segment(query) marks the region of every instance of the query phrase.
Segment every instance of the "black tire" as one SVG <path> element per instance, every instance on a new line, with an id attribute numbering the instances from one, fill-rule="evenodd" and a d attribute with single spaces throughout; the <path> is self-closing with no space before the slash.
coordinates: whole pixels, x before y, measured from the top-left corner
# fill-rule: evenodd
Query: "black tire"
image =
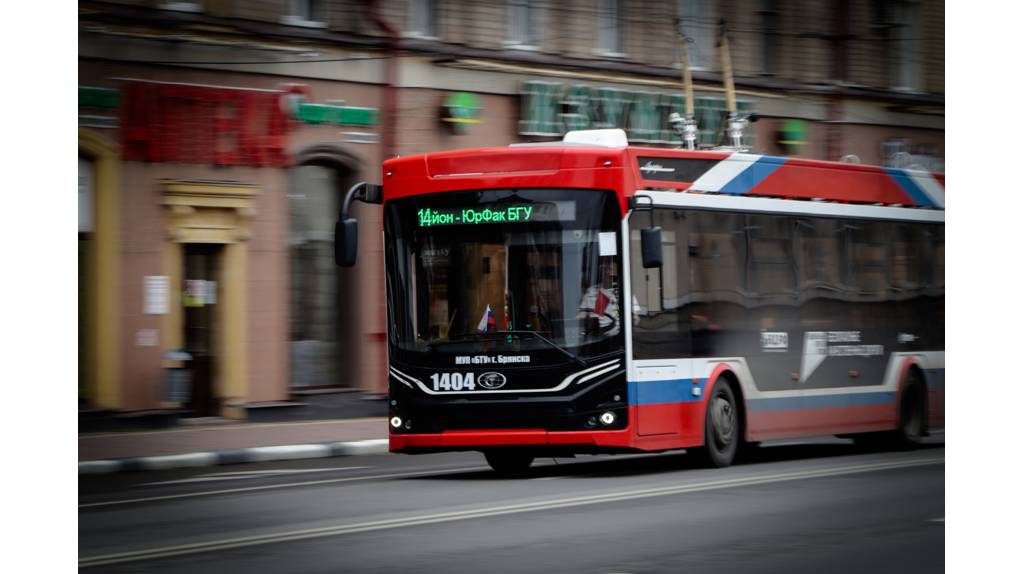
<path id="1" fill-rule="evenodd" d="M 738 447 L 742 439 L 742 427 L 740 417 L 740 412 L 735 396 L 728 383 L 722 379 L 715 383 L 707 399 L 707 408 L 705 418 L 705 445 L 697 451 L 703 465 L 719 468 L 730 466 L 736 455 Z"/>
<path id="2" fill-rule="evenodd" d="M 495 472 L 502 476 L 521 476 L 526 474 L 535 457 L 527 453 L 516 451 L 493 450 L 483 452 L 488 463 Z"/>
<path id="3" fill-rule="evenodd" d="M 924 383 L 916 373 L 910 373 L 904 386 L 901 396 L 899 408 L 899 420 L 897 429 L 891 436 L 893 446 L 899 449 L 910 449 L 919 446 L 926 435 L 927 417 L 926 409 L 927 399 L 927 393 Z"/>
<path id="4" fill-rule="evenodd" d="M 881 450 L 906 450 L 915 448 L 921 444 L 926 433 L 927 418 L 926 409 L 927 396 L 924 383 L 917 374 L 911 373 L 903 387 L 898 408 L 899 417 L 896 430 L 891 431 L 856 434 L 851 437 L 859 448 L 870 451 Z"/>

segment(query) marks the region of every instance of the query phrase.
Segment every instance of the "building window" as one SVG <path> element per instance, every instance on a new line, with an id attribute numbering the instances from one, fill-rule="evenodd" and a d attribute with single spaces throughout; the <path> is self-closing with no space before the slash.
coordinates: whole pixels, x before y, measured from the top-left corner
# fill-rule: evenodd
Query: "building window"
<path id="1" fill-rule="evenodd" d="M 159 4 L 159 9 L 172 11 L 196 13 L 202 13 L 202 3 L 194 1 L 168 1 Z"/>
<path id="2" fill-rule="evenodd" d="M 93 161 L 79 156 L 79 163 L 78 196 L 78 229 L 80 237 L 84 234 L 90 234 L 93 230 L 93 221 L 92 208 L 93 204 L 94 172 Z"/>
<path id="3" fill-rule="evenodd" d="M 281 22 L 286 25 L 316 28 L 325 28 L 327 25 L 326 2 L 322 0 L 291 0 L 290 5 L 290 13 L 282 18 Z"/>
<path id="4" fill-rule="evenodd" d="M 409 9 L 409 18 L 408 31 L 409 35 L 418 37 L 435 38 L 439 37 L 438 30 L 438 4 L 437 0 L 409 0 L 408 11 Z"/>
<path id="5" fill-rule="evenodd" d="M 289 171 L 288 205 L 290 218 L 288 240 L 289 245 L 291 306 L 290 317 L 290 378 L 292 387 L 316 387 L 337 386 L 340 381 L 339 333 L 342 309 L 339 288 L 339 271 L 333 264 L 333 226 L 338 207 L 339 190 L 346 182 L 338 170 L 317 165 L 301 165 Z"/>
<path id="6" fill-rule="evenodd" d="M 601 0 L 599 16 L 599 52 L 603 55 L 624 56 L 624 37 L 625 25 L 622 0 Z"/>
<path id="7" fill-rule="evenodd" d="M 890 83 L 893 88 L 903 90 L 916 90 L 920 88 L 921 78 L 920 49 L 919 3 L 910 0 L 876 1 L 876 26 L 881 29 L 888 46 L 888 55 Z"/>
<path id="8" fill-rule="evenodd" d="M 711 69 L 713 64 L 718 26 L 711 0 L 678 0 L 678 7 L 679 19 L 682 33 L 690 40 L 688 46 L 690 69 Z"/>
<path id="9" fill-rule="evenodd" d="M 539 22 L 540 2 L 536 0 L 509 0 L 509 38 L 506 44 L 511 47 L 522 48 L 534 48 L 540 45 L 540 29 Z"/>
<path id="10" fill-rule="evenodd" d="M 766 75 L 774 75 L 778 73 L 779 63 L 779 25 L 779 13 L 778 0 L 762 0 L 759 14 L 761 25 L 761 68 L 760 73 Z"/>

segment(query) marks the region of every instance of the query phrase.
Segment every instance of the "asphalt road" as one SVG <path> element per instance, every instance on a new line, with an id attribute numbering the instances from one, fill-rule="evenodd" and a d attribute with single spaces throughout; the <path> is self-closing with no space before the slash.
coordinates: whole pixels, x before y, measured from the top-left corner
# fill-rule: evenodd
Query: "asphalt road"
<path id="1" fill-rule="evenodd" d="M 79 566 L 95 572 L 385 572 L 578 572 L 592 574 L 670 572 L 774 572 L 790 574 L 806 572 L 942 572 L 944 564 L 944 446 L 941 441 L 911 452 L 865 452 L 838 438 L 764 445 L 750 462 L 725 469 L 696 468 L 686 454 L 673 454 L 538 460 L 527 478 L 497 479 L 477 453 L 410 456 L 382 455 L 83 477 L 79 481 Z"/>

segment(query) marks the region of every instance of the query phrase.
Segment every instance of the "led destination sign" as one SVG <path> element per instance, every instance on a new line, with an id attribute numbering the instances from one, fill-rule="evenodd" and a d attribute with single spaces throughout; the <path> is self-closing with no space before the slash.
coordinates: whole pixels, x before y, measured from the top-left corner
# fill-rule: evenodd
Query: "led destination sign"
<path id="1" fill-rule="evenodd" d="M 562 208 L 554 203 L 541 203 L 537 204 L 505 204 L 485 206 L 465 207 L 426 208 L 417 210 L 418 227 L 428 227 L 450 225 L 471 225 L 574 220 L 574 215 L 571 203 Z"/>

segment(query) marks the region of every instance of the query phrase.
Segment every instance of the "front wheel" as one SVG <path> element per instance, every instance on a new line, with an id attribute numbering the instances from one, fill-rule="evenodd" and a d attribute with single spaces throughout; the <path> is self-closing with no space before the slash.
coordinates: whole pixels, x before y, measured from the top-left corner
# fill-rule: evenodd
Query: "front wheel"
<path id="1" fill-rule="evenodd" d="M 508 451 L 493 450 L 484 452 L 485 458 L 488 463 L 497 474 L 504 476 L 519 476 L 525 474 L 534 460 L 533 456 L 526 453 L 514 451 Z"/>
<path id="2" fill-rule="evenodd" d="M 705 418 L 705 445 L 697 451 L 705 465 L 722 468 L 729 466 L 734 460 L 741 438 L 741 426 L 738 407 L 735 396 L 729 385 L 724 381 L 718 381 L 714 386 L 707 400 L 707 410 Z"/>

